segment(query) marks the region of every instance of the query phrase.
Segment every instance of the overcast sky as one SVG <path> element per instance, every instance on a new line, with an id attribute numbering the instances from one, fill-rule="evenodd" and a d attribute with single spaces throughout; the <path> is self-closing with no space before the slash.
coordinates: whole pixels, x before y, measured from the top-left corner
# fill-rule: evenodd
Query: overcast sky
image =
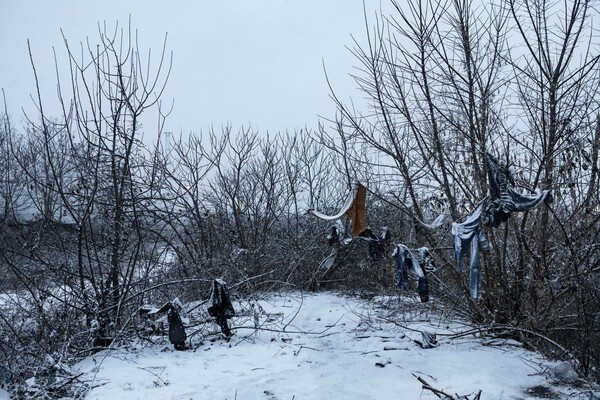
<path id="1" fill-rule="evenodd" d="M 365 34 L 362 0 L 198 0 L 161 2 L 150 0 L 121 0 L 83 1 L 71 0 L 26 0 L 12 1 L 2 0 L 0 4 L 0 88 L 4 89 L 11 116 L 18 124 L 23 120 L 21 106 L 30 114 L 33 108 L 30 96 L 36 91 L 27 49 L 27 38 L 31 45 L 44 93 L 49 102 L 55 102 L 56 84 L 52 48 L 56 47 L 60 59 L 64 49 L 60 29 L 71 43 L 79 43 L 89 37 L 92 42 L 97 42 L 97 23 L 105 20 L 110 27 L 117 22 L 125 28 L 130 14 L 133 27 L 138 29 L 141 49 L 152 48 L 155 53 L 160 49 L 165 33 L 168 33 L 168 49 L 174 52 L 172 73 L 163 101 L 175 100 L 175 108 L 167 122 L 164 130 L 184 133 L 205 131 L 211 126 L 230 124 L 235 128 L 250 125 L 261 132 L 310 127 L 316 127 L 319 115 L 330 117 L 335 113 L 323 71 L 323 61 L 337 93 L 344 97 L 360 97 L 349 74 L 358 63 L 344 46 L 352 46 L 351 34 L 362 40 Z M 381 7 L 380 0 L 366 0 L 367 13 L 371 16 Z M 146 132 L 156 128 L 146 126 Z"/>

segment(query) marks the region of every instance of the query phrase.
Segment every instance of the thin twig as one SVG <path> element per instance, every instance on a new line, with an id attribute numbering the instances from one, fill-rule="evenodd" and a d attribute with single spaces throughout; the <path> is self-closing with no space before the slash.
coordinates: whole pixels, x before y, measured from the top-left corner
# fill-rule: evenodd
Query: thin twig
<path id="1" fill-rule="evenodd" d="M 441 390 L 437 389 L 433 387 L 426 381 L 422 378 L 413 373 L 411 374 L 422 384 L 422 388 L 425 390 L 429 390 L 439 398 L 443 398 L 451 400 L 456 400 L 453 396 L 446 393 Z"/>

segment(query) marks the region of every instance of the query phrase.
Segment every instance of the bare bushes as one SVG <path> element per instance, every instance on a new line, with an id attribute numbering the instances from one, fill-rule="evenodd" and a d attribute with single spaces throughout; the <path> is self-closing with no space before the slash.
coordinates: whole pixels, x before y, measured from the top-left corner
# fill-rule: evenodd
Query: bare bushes
<path id="1" fill-rule="evenodd" d="M 44 346 L 43 355 L 83 355 L 135 332 L 139 306 L 180 298 L 185 302 L 207 299 L 212 278 L 224 278 L 238 295 L 287 288 L 308 289 L 318 275 L 321 286 L 382 293 L 394 289 L 394 265 L 389 248 L 379 262 L 370 262 L 368 244 L 358 239 L 340 247 L 329 274 L 319 271 L 321 261 L 332 253 L 326 238 L 330 225 L 304 214 L 308 208 L 337 212 L 355 178 L 369 188 L 368 218 L 375 235 L 386 226 L 392 234 L 392 243 L 403 243 L 414 249 L 427 245 L 433 253 L 437 267 L 430 280 L 432 293 L 468 313 L 478 322 L 515 327 L 533 343 L 551 350 L 548 340 L 537 341 L 541 335 L 570 350 L 586 375 L 598 374 L 598 360 L 600 247 L 598 155 L 599 151 L 597 57 L 588 52 L 581 64 L 574 58 L 591 13 L 586 2 L 572 1 L 569 29 L 557 29 L 565 38 L 548 45 L 549 29 L 526 19 L 532 16 L 545 21 L 544 7 L 524 1 L 475 10 L 467 1 L 442 3 L 412 2 L 408 8 L 394 2 L 395 15 L 379 18 L 369 32 L 368 45 L 354 49 L 360 65 L 356 80 L 373 107 L 362 115 L 336 99 L 340 116 L 331 127 L 268 136 L 244 127 L 237 132 L 229 127 L 175 140 L 172 144 L 149 149 L 141 142 L 141 115 L 152 109 L 158 112 L 160 127 L 166 115 L 159 100 L 170 70 L 169 56 L 164 50 L 148 76 L 149 61 L 141 58 L 132 30 L 111 34 L 101 28 L 99 46 L 86 49 L 87 63 L 79 62 L 65 42 L 70 61 L 69 82 L 60 82 L 58 102 L 63 112 L 58 120 L 40 113 L 20 136 L 4 117 L 0 141 L 3 153 L 0 183 L 3 210 L 2 267 L 8 277 L 3 289 L 27 302 L 14 301 L 2 322 L 5 334 L 18 338 L 27 337 L 25 320 L 34 320 L 39 341 L 7 346 L 3 357 L 10 361 L 29 346 Z M 506 225 L 488 232 L 493 250 L 483 258 L 483 298 L 470 299 L 465 283 L 468 271 L 456 272 L 450 223 L 468 215 L 487 194 L 484 154 L 489 149 L 517 171 L 515 187 L 526 193 L 549 188 L 556 199 L 553 206 L 512 217 Z M 509 46 L 508 28 L 521 37 L 526 57 Z M 451 218 L 434 229 L 427 225 L 442 213 Z M 24 207 L 33 211 L 25 222 L 16 218 Z M 34 370 L 24 370 L 23 381 L 36 374 Z M 52 298 L 52 312 L 43 308 Z"/>
<path id="2" fill-rule="evenodd" d="M 439 262 L 435 278 L 447 299 L 467 309 L 475 322 L 510 324 L 546 337 L 544 347 L 554 340 L 577 356 L 583 373 L 597 376 L 599 359 L 589 340 L 598 336 L 598 247 L 593 243 L 599 236 L 598 213 L 598 65 L 600 58 L 591 44 L 598 39 L 590 24 L 597 11 L 586 1 L 574 0 L 566 3 L 532 2 L 526 0 L 475 5 L 468 1 L 392 3 L 394 11 L 367 21 L 366 44 L 353 48 L 358 63 L 357 84 L 370 101 L 368 112 L 355 110 L 333 95 L 338 105 L 338 118 L 330 130 L 322 128 L 318 139 L 338 156 L 348 176 L 358 177 L 408 214 L 412 234 L 399 239 L 435 249 Z M 485 152 L 491 151 L 515 172 L 515 187 L 524 194 L 549 189 L 556 200 L 552 205 L 511 217 L 507 224 L 495 229 L 482 228 L 491 240 L 491 252 L 483 257 L 482 299 L 471 299 L 465 285 L 467 270 L 460 274 L 454 270 L 453 239 L 446 228 L 430 231 L 420 223 L 432 220 L 428 210 L 435 201 L 457 222 L 469 215 L 487 195 Z M 535 334 L 528 339 L 537 343 Z"/>

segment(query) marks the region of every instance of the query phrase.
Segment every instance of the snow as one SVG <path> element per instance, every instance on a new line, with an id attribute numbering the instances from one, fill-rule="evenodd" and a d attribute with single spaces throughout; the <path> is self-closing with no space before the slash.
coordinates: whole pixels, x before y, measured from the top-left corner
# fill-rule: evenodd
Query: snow
<path id="1" fill-rule="evenodd" d="M 440 305 L 433 302 L 421 304 L 413 297 L 383 297 L 369 301 L 333 293 L 306 294 L 291 293 L 265 296 L 254 304 L 253 310 L 261 310 L 260 314 L 238 316 L 231 321 L 236 333 L 228 342 L 216 334 L 217 328 L 192 337 L 192 350 L 176 352 L 166 339 L 154 345 L 102 352 L 79 363 L 75 368 L 89 376 L 89 383 L 93 388 L 86 399 L 195 399 L 280 400 L 323 399 L 331 400 L 364 399 L 437 399 L 431 391 L 424 390 L 416 377 L 422 378 L 433 387 L 453 395 L 468 395 L 471 399 L 482 389 L 482 399 L 535 399 L 536 393 L 555 394 L 557 398 L 589 399 L 590 395 L 554 380 L 548 371 L 552 366 L 565 367 L 526 349 L 514 340 L 493 340 L 467 335 L 456 338 L 447 335 L 472 329 L 467 323 L 447 320 Z M 423 349 L 415 341 L 422 341 L 421 330 L 437 334 L 437 347 Z M 236 302 L 236 310 L 243 306 Z"/>

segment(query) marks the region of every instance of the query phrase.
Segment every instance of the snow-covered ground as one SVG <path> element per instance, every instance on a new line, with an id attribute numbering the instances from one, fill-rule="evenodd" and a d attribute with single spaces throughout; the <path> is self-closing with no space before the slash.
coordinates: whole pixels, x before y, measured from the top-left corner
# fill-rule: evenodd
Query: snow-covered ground
<path id="1" fill-rule="evenodd" d="M 569 385 L 556 382 L 556 372 L 567 378 L 572 371 L 563 364 L 550 362 L 538 354 L 524 349 L 518 342 L 483 339 L 472 335 L 454 337 L 449 334 L 469 330 L 469 325 L 447 320 L 434 303 L 422 304 L 411 298 L 382 298 L 369 301 L 332 293 L 308 294 L 292 293 L 283 295 L 269 295 L 255 302 L 256 318 L 240 316 L 234 319 L 235 334 L 229 341 L 205 331 L 192 337 L 192 349 L 183 352 L 175 351 L 167 341 L 150 346 L 143 346 L 97 354 L 78 364 L 77 369 L 89 375 L 93 388 L 87 399 L 156 399 L 285 400 L 324 399 L 331 400 L 366 399 L 438 399 L 431 391 L 423 389 L 419 377 L 435 388 L 452 395 L 465 395 L 472 400 L 481 389 L 481 399 L 599 399 L 597 391 L 593 398 L 586 384 Z M 437 336 L 437 347 L 425 349 L 414 341 L 422 341 L 421 331 L 434 331 Z"/>

